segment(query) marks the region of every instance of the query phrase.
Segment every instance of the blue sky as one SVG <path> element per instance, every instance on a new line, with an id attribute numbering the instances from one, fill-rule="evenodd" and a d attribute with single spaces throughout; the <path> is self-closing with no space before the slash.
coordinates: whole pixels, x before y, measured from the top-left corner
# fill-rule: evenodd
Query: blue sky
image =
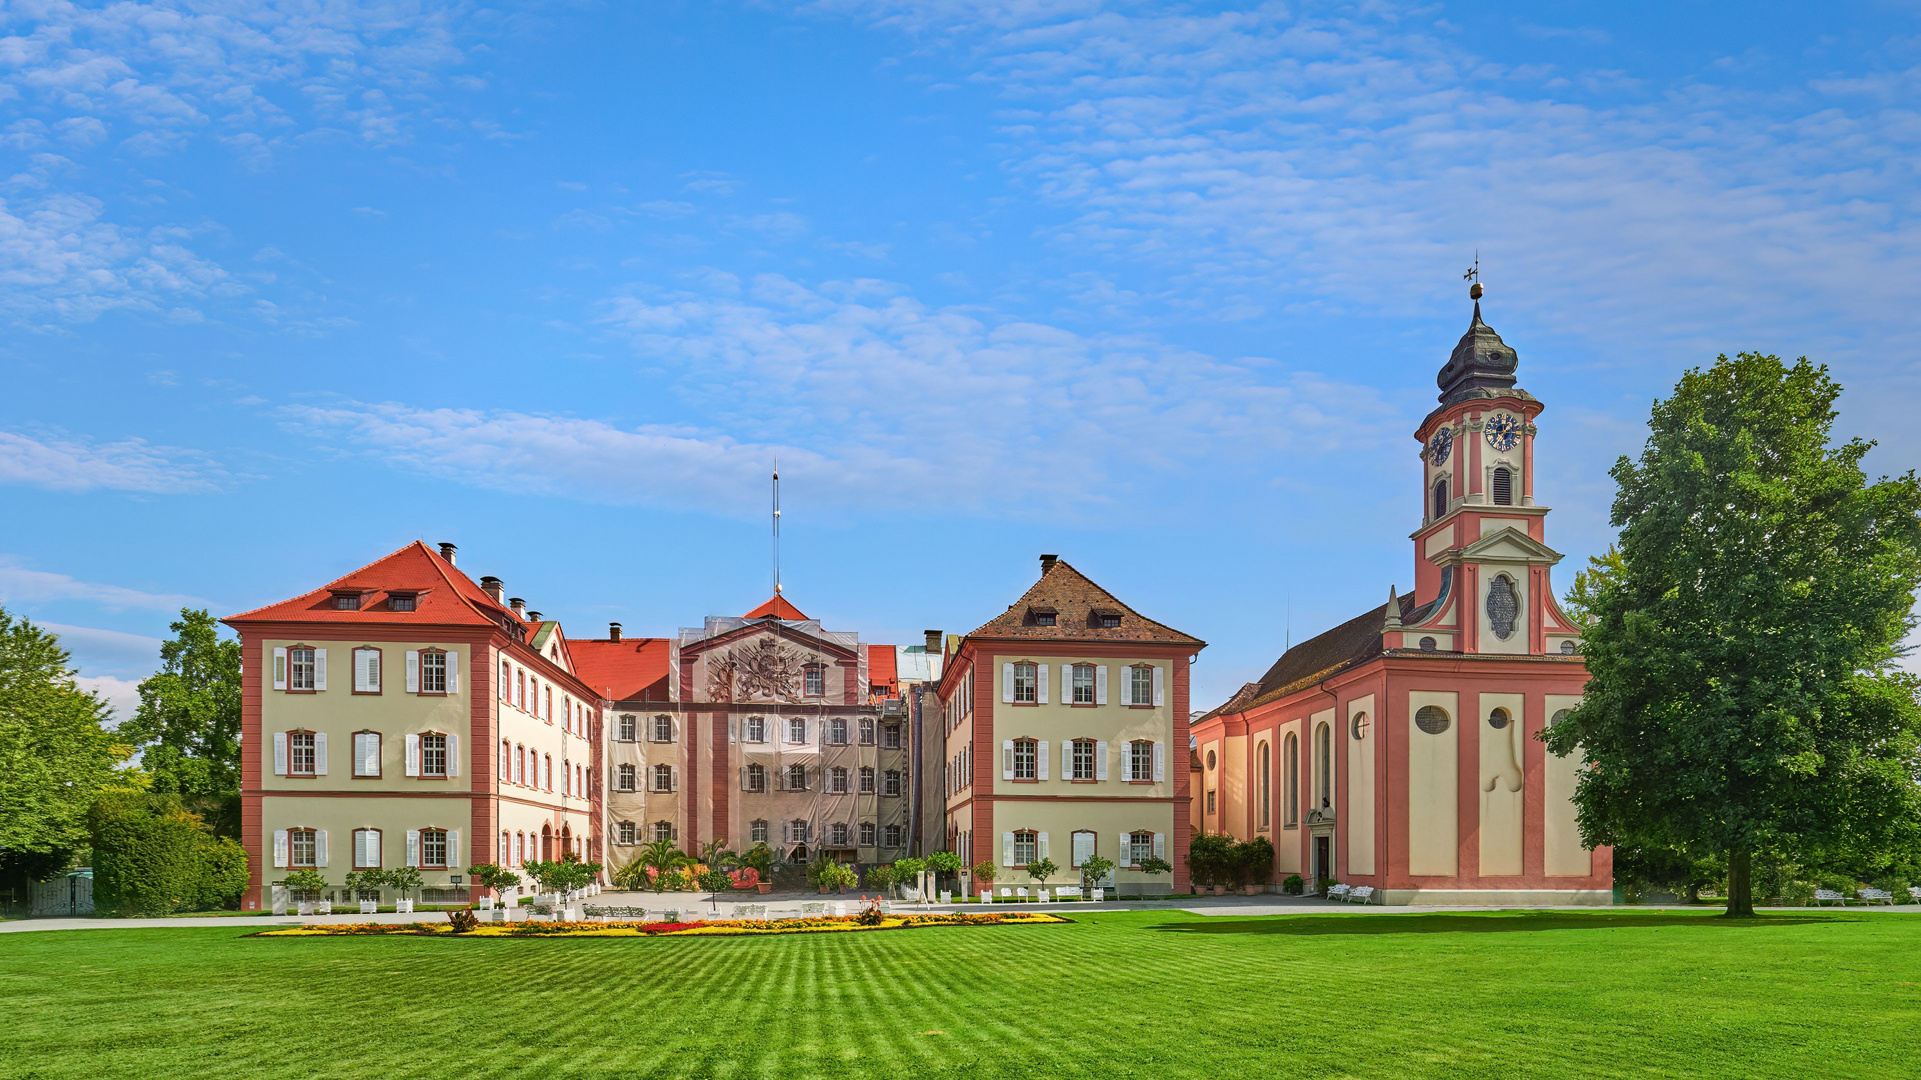
<path id="1" fill-rule="evenodd" d="M 1195 706 L 1211 706 L 1296 641 L 1408 587 L 1419 496 L 1413 427 L 1434 403 L 1433 377 L 1469 317 L 1460 274 L 1480 252 L 1490 321 L 1522 355 L 1522 384 L 1545 401 L 1537 487 L 1566 581 L 1608 538 L 1609 464 L 1639 444 L 1648 405 L 1687 367 L 1742 348 L 1817 358 L 1847 385 L 1839 430 L 1880 440 L 1873 468 L 1903 472 L 1917 460 L 1921 12 L 1913 3 L 1100 4 L 1078 0 L 825 0 L 813 4 L 26 3 L 0 7 L 0 365 L 0 603 L 59 629 L 99 688 L 124 703 L 181 603 L 230 613 L 306 590 L 414 538 L 455 541 L 471 574 L 492 574 L 575 633 L 659 633 L 752 606 L 769 593 L 766 471 L 782 461 L 788 594 L 808 613 L 873 640 L 917 641 L 922 628 L 972 629 L 1010 604 L 1056 551 L 1144 612 L 1212 642 L 1196 671 Z"/>

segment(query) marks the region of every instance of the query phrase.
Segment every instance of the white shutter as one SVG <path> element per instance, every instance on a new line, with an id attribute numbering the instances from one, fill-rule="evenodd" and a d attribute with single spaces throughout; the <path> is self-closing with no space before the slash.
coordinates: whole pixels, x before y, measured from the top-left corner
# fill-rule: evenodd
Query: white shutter
<path id="1" fill-rule="evenodd" d="M 460 688 L 460 654 L 456 651 L 448 651 L 445 655 L 445 678 L 446 692 L 450 694 L 458 693 Z"/>
<path id="2" fill-rule="evenodd" d="M 418 777 L 420 773 L 420 735 L 410 733 L 405 736 L 405 775 L 409 777 Z"/>
<path id="3" fill-rule="evenodd" d="M 1132 698 L 1133 684 L 1131 668 L 1124 665 L 1118 665 L 1116 669 L 1121 684 L 1120 689 L 1120 699 L 1119 704 L 1123 706 L 1130 706 L 1135 703 Z"/>
<path id="4" fill-rule="evenodd" d="M 1012 740 L 1004 740 L 1002 748 L 1003 760 L 1003 779 L 1011 780 L 1014 776 L 1014 744 Z"/>
<path id="5" fill-rule="evenodd" d="M 1123 868 L 1131 866 L 1131 852 L 1130 833 L 1123 832 L 1118 834 L 1117 847 L 1116 865 Z"/>
<path id="6" fill-rule="evenodd" d="M 1001 675 L 1002 687 L 1001 699 L 1003 703 L 1012 703 L 1014 699 L 1014 666 L 1012 662 L 1007 662 L 1002 665 Z"/>
<path id="7" fill-rule="evenodd" d="M 1164 705 L 1164 669 L 1157 665 L 1152 670 L 1152 682 L 1153 706 L 1160 707 Z"/>
<path id="8" fill-rule="evenodd" d="M 282 830 L 274 831 L 274 844 L 273 865 L 277 868 L 286 868 L 289 863 L 289 839 L 288 830 Z"/>
<path id="9" fill-rule="evenodd" d="M 286 647 L 276 647 L 273 651 L 273 688 L 277 690 L 287 690 L 287 665 L 288 651 Z"/>
<path id="10" fill-rule="evenodd" d="M 1164 781 L 1165 777 L 1164 753 L 1165 743 L 1160 740 L 1153 743 L 1152 758 L 1153 780 L 1156 784 Z"/>
<path id="11" fill-rule="evenodd" d="M 447 830 L 445 838 L 445 864 L 450 868 L 458 868 L 460 864 L 459 851 L 460 835 L 459 830 Z"/>
<path id="12" fill-rule="evenodd" d="M 1014 846 L 1015 842 L 1013 831 L 1003 832 L 1003 868 L 1013 867 L 1015 861 Z"/>
<path id="13" fill-rule="evenodd" d="M 1039 663 L 1036 667 L 1037 687 L 1037 704 L 1049 704 L 1049 665 Z"/>
<path id="14" fill-rule="evenodd" d="M 370 857 L 371 840 L 373 835 L 371 830 L 354 830 L 353 836 L 354 858 L 354 864 L 356 868 L 374 866 L 376 861 Z"/>
<path id="15" fill-rule="evenodd" d="M 1095 704 L 1105 706 L 1108 702 L 1108 669 L 1105 664 L 1095 666 Z"/>
<path id="16" fill-rule="evenodd" d="M 1050 741 L 1043 739 L 1036 742 L 1037 763 L 1037 771 L 1036 778 L 1041 781 L 1049 780 L 1049 750 Z"/>
<path id="17" fill-rule="evenodd" d="M 379 771 L 378 752 L 378 735 L 364 732 L 353 735 L 354 755 L 354 775 L 359 776 L 373 776 Z"/>
<path id="18" fill-rule="evenodd" d="M 420 830 L 406 830 L 406 865 L 410 867 L 418 867 L 420 863 Z"/>
<path id="19" fill-rule="evenodd" d="M 315 830 L 315 864 L 317 868 L 323 868 L 329 866 L 328 855 L 328 834 L 326 829 Z"/>
<path id="20" fill-rule="evenodd" d="M 406 692 L 411 693 L 418 693 L 420 689 L 420 665 L 419 652 L 415 650 L 408 650 L 405 655 L 406 677 Z"/>
<path id="21" fill-rule="evenodd" d="M 1045 859 L 1049 857 L 1049 835 L 1046 831 L 1038 832 L 1037 843 L 1037 859 Z"/>
<path id="22" fill-rule="evenodd" d="M 287 733 L 283 732 L 274 732 L 274 774 L 279 775 L 286 775 L 288 771 Z"/>
<path id="23" fill-rule="evenodd" d="M 1096 754 L 1096 778 L 1099 782 L 1108 780 L 1108 744 L 1104 741 L 1097 741 Z"/>
<path id="24" fill-rule="evenodd" d="M 317 647 L 314 651 L 314 682 L 316 691 L 323 691 L 327 689 L 327 649 Z"/>
<path id="25" fill-rule="evenodd" d="M 1166 860 L 1165 834 L 1157 832 L 1153 834 L 1152 842 L 1153 858 Z"/>
<path id="26" fill-rule="evenodd" d="M 314 737 L 314 775 L 326 775 L 328 770 L 327 735 L 323 732 L 315 732 Z"/>
<path id="27" fill-rule="evenodd" d="M 1074 765 L 1073 740 L 1061 740 L 1061 765 L 1060 770 L 1063 780 L 1075 779 L 1074 774 Z"/>
<path id="28" fill-rule="evenodd" d="M 451 778 L 460 774 L 459 735 L 450 733 L 445 736 L 446 758 L 446 775 Z"/>
<path id="29" fill-rule="evenodd" d="M 371 671 L 373 652 L 363 649 L 356 649 L 351 652 L 352 661 L 353 691 L 358 692 L 369 692 L 373 690 Z"/>

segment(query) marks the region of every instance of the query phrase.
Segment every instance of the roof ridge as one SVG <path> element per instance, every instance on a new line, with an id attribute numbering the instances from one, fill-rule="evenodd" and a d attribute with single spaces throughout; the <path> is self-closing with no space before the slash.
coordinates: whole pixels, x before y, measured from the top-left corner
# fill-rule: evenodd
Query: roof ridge
<path id="1" fill-rule="evenodd" d="M 416 539 L 388 553 L 340 575 L 326 583 L 313 589 L 306 590 L 287 599 L 296 599 L 301 596 L 328 589 L 346 579 L 366 571 L 406 551 L 411 547 L 419 545 L 424 547 L 424 542 Z M 238 619 L 288 602 L 288 600 L 279 600 L 224 617 L 228 619 Z"/>

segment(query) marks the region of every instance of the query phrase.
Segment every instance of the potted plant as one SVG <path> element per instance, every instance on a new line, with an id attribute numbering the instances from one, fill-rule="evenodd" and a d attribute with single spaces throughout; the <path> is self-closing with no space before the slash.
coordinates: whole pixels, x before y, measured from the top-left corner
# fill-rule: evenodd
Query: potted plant
<path id="1" fill-rule="evenodd" d="M 1305 884 L 1303 878 L 1298 874 L 1291 874 L 1282 881 L 1282 892 L 1287 895 L 1303 895 Z"/>
<path id="2" fill-rule="evenodd" d="M 718 894 L 731 888 L 733 883 L 726 871 L 710 868 L 699 874 L 698 879 L 700 886 L 710 893 L 710 910 L 717 913 L 717 904 Z"/>
<path id="3" fill-rule="evenodd" d="M 402 913 L 410 913 L 414 911 L 413 895 L 422 885 L 422 875 L 417 867 L 406 866 L 387 871 L 384 875 L 384 882 L 394 888 L 397 892 L 396 911 Z"/>
<path id="4" fill-rule="evenodd" d="M 689 861 L 688 856 L 677 848 L 671 840 L 657 839 L 644 846 L 638 859 L 639 863 L 651 871 L 653 890 L 660 894 L 666 890 L 669 875 L 674 874 Z"/>
<path id="5" fill-rule="evenodd" d="M 1103 890 L 1101 883 L 1116 867 L 1112 861 L 1094 854 L 1081 863 L 1082 885 L 1085 897 L 1092 899 L 1098 890 Z"/>
<path id="6" fill-rule="evenodd" d="M 865 886 L 876 889 L 883 898 L 889 895 L 892 888 L 898 881 L 898 872 L 893 865 L 882 864 L 871 867 L 865 872 L 864 881 Z"/>
<path id="7" fill-rule="evenodd" d="M 954 851 L 936 851 L 928 855 L 926 861 L 928 866 L 936 875 L 935 889 L 938 889 L 942 878 L 954 879 L 958 886 L 958 876 L 963 868 L 962 861 Z"/>
<path id="8" fill-rule="evenodd" d="M 739 857 L 740 866 L 753 869 L 757 875 L 755 886 L 759 894 L 767 894 L 771 889 L 772 864 L 773 860 L 771 851 L 764 842 L 755 844 Z"/>
<path id="9" fill-rule="evenodd" d="M 325 878 L 316 869 L 300 869 L 291 872 L 277 883 L 288 889 L 291 898 L 296 903 L 296 913 L 300 915 L 312 915 L 320 892 L 326 888 Z"/>
<path id="10" fill-rule="evenodd" d="M 990 861 L 984 860 L 972 866 L 972 874 L 983 902 L 992 902 L 992 886 L 997 874 L 997 867 Z"/>
<path id="11" fill-rule="evenodd" d="M 1274 852 L 1273 845 L 1267 837 L 1259 836 L 1234 846 L 1243 895 L 1253 895 L 1266 891 L 1272 879 Z"/>
<path id="12" fill-rule="evenodd" d="M 838 879 L 835 869 L 837 865 L 824 854 L 817 857 L 807 868 L 808 883 L 815 886 L 820 894 L 828 894 Z"/>
<path id="13" fill-rule="evenodd" d="M 345 875 L 343 881 L 343 889 L 351 901 L 357 901 L 360 914 L 377 914 L 379 898 L 378 890 L 385 878 L 384 872 L 377 870 L 351 871 Z"/>
<path id="14" fill-rule="evenodd" d="M 1151 875 L 1158 875 L 1172 872 L 1172 865 L 1164 859 L 1155 857 L 1150 857 L 1142 860 L 1136 869 L 1140 872 Z"/>
<path id="15" fill-rule="evenodd" d="M 1035 884 L 1038 898 L 1040 891 L 1046 887 L 1046 882 L 1058 869 L 1058 865 L 1050 858 L 1044 858 L 1030 863 L 1026 867 L 1026 871 Z"/>
<path id="16" fill-rule="evenodd" d="M 915 900 L 925 902 L 926 894 L 924 877 L 927 865 L 925 860 L 910 857 L 897 860 L 894 865 L 896 886 L 906 886 L 912 882 L 917 894 Z"/>
<path id="17" fill-rule="evenodd" d="M 1188 860 L 1190 872 L 1194 879 L 1197 893 L 1204 889 L 1217 895 L 1226 890 L 1222 880 L 1231 872 L 1233 840 L 1224 834 L 1203 834 L 1194 838 L 1190 845 Z"/>
<path id="18" fill-rule="evenodd" d="M 499 865 L 489 863 L 470 866 L 468 870 L 471 881 L 494 894 L 480 898 L 481 910 L 492 910 L 496 897 L 505 902 L 507 890 L 518 885 L 521 880 L 519 875 Z"/>

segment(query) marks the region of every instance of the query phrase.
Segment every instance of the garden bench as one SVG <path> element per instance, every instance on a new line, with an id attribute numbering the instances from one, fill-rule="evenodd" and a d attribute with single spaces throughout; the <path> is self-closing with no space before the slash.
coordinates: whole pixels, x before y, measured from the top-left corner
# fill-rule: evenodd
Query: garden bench
<path id="1" fill-rule="evenodd" d="M 1025 887 L 1016 887 L 1015 892 L 1017 901 L 1023 903 L 1027 901 L 1027 891 Z"/>
<path id="2" fill-rule="evenodd" d="M 1893 907 L 1894 902 L 1891 891 L 1872 888 L 1862 888 L 1858 893 L 1860 900 L 1865 904 L 1883 903 Z"/>
<path id="3" fill-rule="evenodd" d="M 1057 887 L 1055 890 L 1055 898 L 1058 900 L 1072 899 L 1077 900 L 1082 898 L 1081 890 L 1073 887 Z"/>
<path id="4" fill-rule="evenodd" d="M 1810 905 L 1817 905 L 1830 903 L 1841 906 L 1846 906 L 1846 898 L 1844 894 L 1836 890 L 1822 889 L 1816 889 Z"/>
<path id="5" fill-rule="evenodd" d="M 821 916 L 825 914 L 826 906 L 824 902 L 804 902 L 802 906 L 803 915 L 810 916 Z"/>
<path id="6" fill-rule="evenodd" d="M 1365 905 L 1370 903 L 1375 890 L 1373 886 L 1359 886 L 1350 890 L 1347 898 L 1350 903 L 1357 902 Z"/>
<path id="7" fill-rule="evenodd" d="M 1349 886 L 1345 884 L 1337 884 L 1332 886 L 1327 890 L 1325 898 L 1329 900 L 1346 901 L 1351 890 Z"/>

